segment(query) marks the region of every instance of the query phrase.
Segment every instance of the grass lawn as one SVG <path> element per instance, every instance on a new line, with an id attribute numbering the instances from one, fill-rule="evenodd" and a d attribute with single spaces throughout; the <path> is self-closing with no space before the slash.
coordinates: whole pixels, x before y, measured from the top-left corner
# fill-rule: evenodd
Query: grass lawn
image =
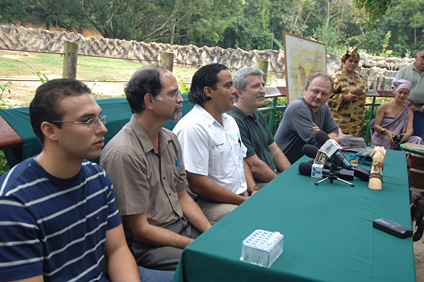
<path id="1" fill-rule="evenodd" d="M 12 94 L 9 94 L 6 90 L 1 97 L 8 106 L 28 106 L 34 94 L 35 90 L 41 83 L 40 79 L 52 79 L 62 77 L 62 71 L 63 57 L 59 54 L 53 54 L 0 50 L 0 86 L 11 80 L 12 84 L 7 86 Z M 91 57 L 79 56 L 78 60 L 77 79 L 84 81 L 91 87 L 94 95 L 98 99 L 114 97 L 121 97 L 123 94 L 123 89 L 125 84 L 136 70 L 147 65 L 132 61 Z M 193 74 L 195 69 L 174 68 L 174 72 L 180 85 L 181 92 L 185 92 Z M 15 80 L 24 80 L 22 81 L 13 81 Z"/>

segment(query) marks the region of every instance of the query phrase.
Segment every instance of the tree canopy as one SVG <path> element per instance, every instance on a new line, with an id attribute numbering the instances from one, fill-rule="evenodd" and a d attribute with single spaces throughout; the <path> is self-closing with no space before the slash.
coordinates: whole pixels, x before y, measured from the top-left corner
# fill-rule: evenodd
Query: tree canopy
<path id="1" fill-rule="evenodd" d="M 71 31 L 80 32 L 84 29 L 94 29 L 105 37 L 149 42 L 153 41 L 157 42 L 186 45 L 191 44 L 199 46 L 219 46 L 225 48 L 260 49 L 277 49 L 283 46 L 283 31 L 322 42 L 326 44 L 328 49 L 336 53 L 341 53 L 349 46 L 354 45 L 371 54 L 390 56 L 404 56 L 414 52 L 424 44 L 424 0 L 241 0 L 158 0 L 154 1 L 132 0 L 18 0 L 1 0 L 0 5 L 0 22 L 8 24 L 18 20 L 24 27 L 27 23 L 44 24 L 48 30 L 51 26 L 59 26 Z"/>

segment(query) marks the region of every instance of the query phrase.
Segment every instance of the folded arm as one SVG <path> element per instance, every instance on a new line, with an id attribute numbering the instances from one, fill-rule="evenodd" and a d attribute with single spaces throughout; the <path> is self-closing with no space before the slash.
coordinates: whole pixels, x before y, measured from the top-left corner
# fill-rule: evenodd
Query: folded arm
<path id="1" fill-rule="evenodd" d="M 274 141 L 269 147 L 271 154 L 272 155 L 278 171 L 283 171 L 287 169 L 287 168 L 291 166 L 291 164 L 285 155 Z"/>
<path id="2" fill-rule="evenodd" d="M 187 178 L 191 190 L 203 198 L 208 199 L 206 200 L 222 203 L 227 203 L 239 205 L 244 202 L 247 198 L 234 193 L 230 191 L 209 179 L 207 176 L 198 174 L 191 173 L 187 171 Z"/>
<path id="3" fill-rule="evenodd" d="M 264 182 L 268 182 L 275 178 L 277 175 L 270 167 L 255 154 L 245 159 L 245 160 L 249 167 L 253 176 L 258 180 Z"/>
<path id="4" fill-rule="evenodd" d="M 142 213 L 144 214 L 128 215 L 124 217 L 125 222 L 131 233 L 134 240 L 142 243 L 154 246 L 171 246 L 182 249 L 191 243 L 193 239 L 178 234 L 174 232 L 164 228 L 150 224 L 147 219 L 147 213 Z"/>
<path id="5" fill-rule="evenodd" d="M 197 228 L 200 232 L 204 232 L 212 226 L 200 208 L 187 192 L 186 190 L 182 190 L 178 192 L 179 201 L 184 215 L 191 224 Z"/>

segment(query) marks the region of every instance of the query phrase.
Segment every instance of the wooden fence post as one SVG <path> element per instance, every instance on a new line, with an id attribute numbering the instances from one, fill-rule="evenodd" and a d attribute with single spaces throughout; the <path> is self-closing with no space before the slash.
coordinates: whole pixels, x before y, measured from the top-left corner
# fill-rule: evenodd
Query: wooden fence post
<path id="1" fill-rule="evenodd" d="M 160 66 L 166 69 L 167 69 L 172 72 L 173 70 L 174 53 L 170 52 L 160 52 Z"/>
<path id="2" fill-rule="evenodd" d="M 67 41 L 65 41 L 64 44 L 64 50 L 63 71 L 63 78 L 69 78 L 76 79 L 77 70 L 78 48 L 78 44 Z"/>
<path id="3" fill-rule="evenodd" d="M 257 68 L 263 71 L 265 75 L 265 80 L 266 80 L 268 69 L 268 61 L 258 61 L 257 66 Z"/>

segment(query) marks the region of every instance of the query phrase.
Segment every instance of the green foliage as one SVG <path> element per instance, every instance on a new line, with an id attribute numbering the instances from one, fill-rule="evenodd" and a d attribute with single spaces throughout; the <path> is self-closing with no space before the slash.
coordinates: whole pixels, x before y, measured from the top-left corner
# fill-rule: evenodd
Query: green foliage
<path id="1" fill-rule="evenodd" d="M 24 62 L 20 60 L 16 60 L 16 61 L 24 64 L 28 66 L 39 78 L 39 80 L 43 83 L 47 82 L 49 80 L 45 74 L 41 73 L 41 72 L 36 70 L 28 63 Z"/>
<path id="2" fill-rule="evenodd" d="M 273 105 L 274 99 L 278 100 L 277 101 L 276 105 L 277 109 L 275 110 L 274 121 L 274 125 L 271 133 L 274 136 L 283 117 L 287 103 L 287 98 L 285 97 L 277 97 L 277 98 L 273 98 L 265 99 L 265 102 L 263 107 L 272 107 Z M 274 113 L 271 111 L 263 111 L 264 116 L 268 124 L 270 123 L 271 115 Z"/>
<path id="3" fill-rule="evenodd" d="M 0 84 L 0 92 L 1 90 L 0 97 L 0 109 L 9 108 L 4 100 L 5 97 L 3 96 L 5 91 L 10 95 L 11 95 L 11 91 L 9 87 L 10 85 L 11 87 L 12 83 L 11 81 L 7 81 L 7 82 Z"/>
<path id="4" fill-rule="evenodd" d="M 389 46 L 389 41 L 391 37 L 391 31 L 389 30 L 386 35 L 384 41 L 382 48 L 383 52 L 383 53 L 380 54 L 380 56 L 390 57 L 391 54 L 392 56 L 393 51 L 391 50 L 387 50 L 388 44 Z"/>
<path id="5" fill-rule="evenodd" d="M 1 16 L 0 21 L 10 23 L 17 19 L 24 23 L 46 24 L 47 29 L 51 26 L 59 26 L 67 29 L 80 31 L 85 28 L 96 29 L 105 37 L 150 42 L 158 42 L 184 45 L 193 44 L 199 46 L 219 46 L 225 48 L 240 48 L 244 50 L 278 48 L 283 50 L 282 37 L 284 31 L 303 37 L 309 38 L 326 44 L 328 50 L 346 49 L 345 47 L 356 46 L 370 54 L 381 54 L 385 56 L 402 56 L 418 49 L 424 42 L 424 0 L 293 0 L 289 1 L 273 0 L 161 0 L 154 1 L 122 0 L 65 0 L 61 1 L 51 0 L 39 0 L 35 1 L 25 0 L 1 0 L 0 5 Z"/>
<path id="6" fill-rule="evenodd" d="M 179 76 L 177 76 L 178 80 L 179 80 L 178 85 L 179 83 L 179 89 L 181 93 L 188 93 L 190 89 L 190 86 L 187 85 L 187 83 L 185 83 L 183 78 Z"/>
<path id="7" fill-rule="evenodd" d="M 355 0 L 355 1 L 360 9 L 365 8 L 365 9 L 370 16 L 370 19 L 373 21 L 377 20 L 381 18 L 385 15 L 387 11 L 392 5 L 392 0 Z"/>
<path id="8" fill-rule="evenodd" d="M 11 92 L 11 91 L 9 87 L 10 85 L 11 87 L 12 83 L 11 81 L 8 81 L 2 84 L 0 84 L 0 91 L 1 91 L 0 95 L 0 99 L 3 99 L 4 98 L 3 95 L 6 90 L 9 94 L 10 96 Z"/>
<path id="9" fill-rule="evenodd" d="M 4 174 L 4 173 L 10 169 L 7 163 L 7 161 L 4 154 L 3 150 L 0 150 L 0 175 Z"/>
<path id="10" fill-rule="evenodd" d="M 269 13 L 267 5 L 268 0 L 262 0 L 258 1 L 245 1 L 243 8 L 235 17 L 234 15 L 235 20 L 231 25 L 227 27 L 220 39 L 218 44 L 225 48 L 241 48 L 245 50 L 260 49 L 270 49 L 274 35 L 273 35 L 268 26 L 269 20 Z"/>

